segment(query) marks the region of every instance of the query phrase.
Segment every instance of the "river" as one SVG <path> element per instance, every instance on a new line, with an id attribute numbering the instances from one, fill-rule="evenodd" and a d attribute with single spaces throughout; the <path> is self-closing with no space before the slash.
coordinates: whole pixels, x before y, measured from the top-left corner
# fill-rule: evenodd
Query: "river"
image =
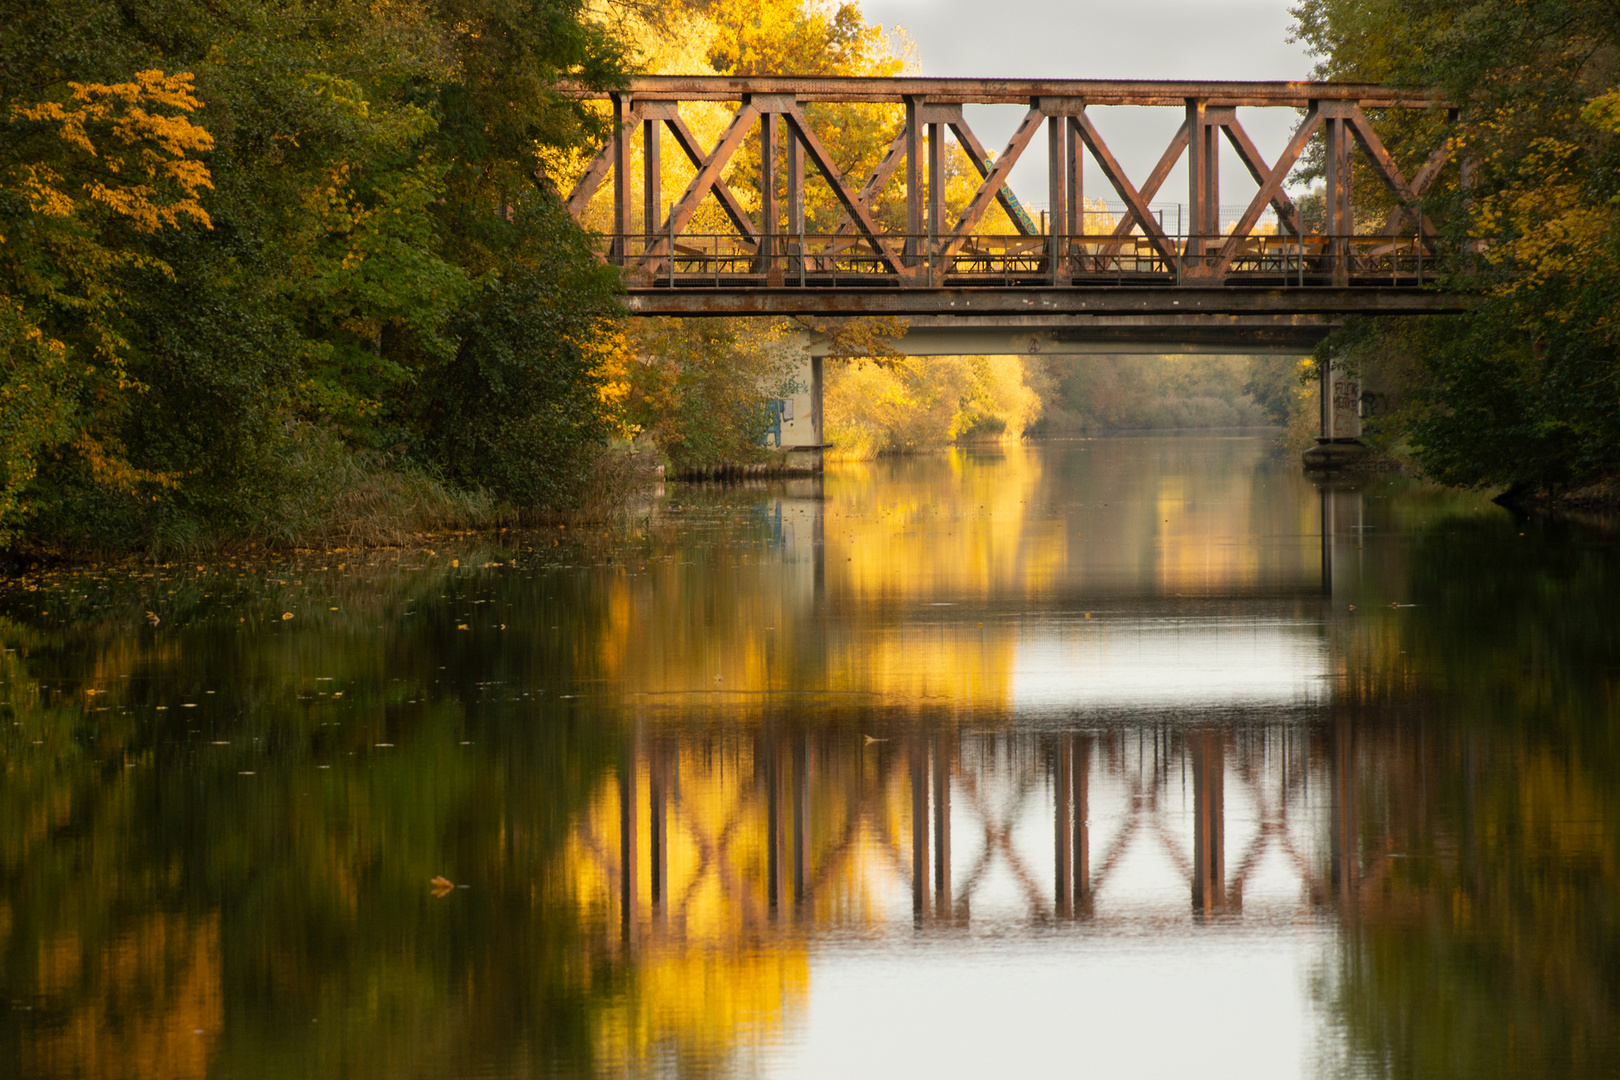
<path id="1" fill-rule="evenodd" d="M 0 1073 L 33 1078 L 488 1078 L 610 1076 L 1610 1077 L 1620 1071 L 1620 553 L 1601 525 L 1519 520 L 1480 497 L 1389 476 L 1314 483 L 1261 435 L 1059 441 L 831 467 L 824 478 L 727 486 L 672 485 L 626 525 L 434 538 L 419 547 L 63 568 L 16 577 L 0 593 L 0 992 Z"/>

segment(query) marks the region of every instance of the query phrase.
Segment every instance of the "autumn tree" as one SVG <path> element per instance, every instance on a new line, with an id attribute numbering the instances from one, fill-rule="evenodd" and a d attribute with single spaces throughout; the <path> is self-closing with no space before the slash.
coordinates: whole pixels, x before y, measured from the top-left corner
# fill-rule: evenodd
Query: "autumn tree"
<path id="1" fill-rule="evenodd" d="M 1603 0 L 1568 0 L 1414 3 L 1409 0 L 1306 0 L 1295 9 L 1298 36 L 1320 57 L 1319 77 L 1437 89 L 1460 107 L 1460 122 L 1448 132 L 1436 116 L 1414 118 L 1388 140 L 1397 157 L 1416 163 L 1445 138 L 1453 138 L 1469 176 L 1454 175 L 1432 193 L 1425 207 L 1442 226 L 1448 287 L 1478 294 L 1480 305 L 1468 316 L 1380 322 L 1353 320 L 1324 347 L 1350 364 L 1379 363 L 1400 372 L 1410 385 L 1412 405 L 1386 434 L 1409 442 L 1418 461 L 1434 476 L 1451 484 L 1554 492 L 1613 479 L 1620 456 L 1620 209 L 1620 20 Z"/>
<path id="2" fill-rule="evenodd" d="M 399 475 L 415 476 L 450 499 L 491 497 L 513 509 L 568 503 L 612 429 L 597 342 L 617 325 L 616 284 L 536 170 L 544 155 L 598 138 L 599 118 L 556 87 L 561 76 L 602 87 L 623 77 L 622 45 L 572 0 L 414 0 L 386 6 L 331 0 L 309 3 L 71 0 L 45 5 L 0 0 L 0 288 L 5 350 L 4 474 L 0 519 L 8 540 L 72 547 L 199 543 L 245 535 L 291 537 L 340 511 L 358 485 L 385 492 Z"/>

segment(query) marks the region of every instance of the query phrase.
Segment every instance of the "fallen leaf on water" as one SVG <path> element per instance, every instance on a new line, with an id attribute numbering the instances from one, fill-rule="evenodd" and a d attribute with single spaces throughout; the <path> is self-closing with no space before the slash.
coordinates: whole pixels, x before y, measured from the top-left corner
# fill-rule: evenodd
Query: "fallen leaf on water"
<path id="1" fill-rule="evenodd" d="M 290 620 L 294 617 L 293 613 L 289 612 L 284 612 L 281 617 L 283 621 Z"/>
<path id="2" fill-rule="evenodd" d="M 430 882 L 432 892 L 435 898 L 442 898 L 454 890 L 455 886 L 453 882 L 441 875 L 435 875 Z"/>

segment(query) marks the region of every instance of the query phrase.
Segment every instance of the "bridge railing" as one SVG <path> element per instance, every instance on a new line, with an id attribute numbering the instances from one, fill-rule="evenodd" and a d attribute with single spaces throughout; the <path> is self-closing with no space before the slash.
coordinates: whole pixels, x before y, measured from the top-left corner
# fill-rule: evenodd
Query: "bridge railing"
<path id="1" fill-rule="evenodd" d="M 976 235 L 961 239 L 895 233 L 870 237 L 842 233 L 760 234 L 753 240 L 730 233 L 686 233 L 674 237 L 634 233 L 598 237 L 600 255 L 625 269 L 632 287 L 734 289 L 741 286 L 774 288 L 1120 286 L 1196 283 L 1201 278 L 1232 287 L 1341 287 L 1345 284 L 1418 287 L 1437 279 L 1432 241 L 1409 235 L 1365 235 L 1335 238 L 1317 235 L 1259 235 L 1240 238 L 1228 252 L 1229 234 L 1169 235 L 1164 240 L 1138 235 Z"/>

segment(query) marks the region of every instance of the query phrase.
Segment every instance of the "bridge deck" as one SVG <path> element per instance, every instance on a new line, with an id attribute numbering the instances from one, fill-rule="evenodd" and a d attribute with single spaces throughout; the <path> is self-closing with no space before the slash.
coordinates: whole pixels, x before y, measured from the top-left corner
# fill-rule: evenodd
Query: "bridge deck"
<path id="1" fill-rule="evenodd" d="M 769 287 L 753 282 L 732 287 L 689 287 L 631 286 L 623 302 L 633 315 L 705 316 L 728 315 L 821 315 L 958 316 L 966 319 L 1029 315 L 1082 317 L 1124 315 L 1162 317 L 1254 315 L 1435 314 L 1468 310 L 1468 297 L 1420 289 L 1383 287 L 1225 287 L 1075 285 L 980 288 L 818 287 Z"/>

